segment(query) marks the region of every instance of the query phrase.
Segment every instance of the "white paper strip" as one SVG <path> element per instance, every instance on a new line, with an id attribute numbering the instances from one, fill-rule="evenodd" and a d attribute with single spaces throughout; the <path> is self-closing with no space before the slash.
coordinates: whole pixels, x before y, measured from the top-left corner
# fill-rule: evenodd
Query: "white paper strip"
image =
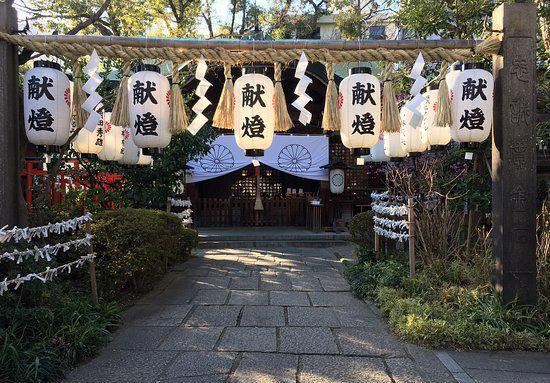
<path id="1" fill-rule="evenodd" d="M 197 65 L 195 76 L 195 78 L 200 81 L 195 92 L 199 99 L 191 109 L 197 114 L 189 126 L 187 130 L 194 136 L 204 125 L 209 119 L 203 114 L 204 110 L 212 103 L 206 98 L 206 93 L 212 84 L 204 78 L 208 68 L 207 64 L 203 56 L 201 55 Z"/>
<path id="2" fill-rule="evenodd" d="M 101 83 L 103 79 L 96 73 L 99 67 L 100 61 L 99 57 L 95 49 L 94 49 L 87 64 L 84 68 L 84 71 L 89 77 L 88 81 L 83 85 L 83 89 L 88 95 L 86 101 L 82 104 L 82 108 L 90 114 L 84 126 L 86 130 L 93 132 L 97 126 L 101 118 L 101 117 L 95 110 L 96 106 L 101 103 L 102 97 L 95 91 Z"/>
<path id="3" fill-rule="evenodd" d="M 415 80 L 415 81 L 409 93 L 414 96 L 415 95 L 419 94 L 427 82 L 427 79 L 422 76 L 418 76 Z"/>
<path id="4" fill-rule="evenodd" d="M 409 77 L 415 79 L 420 76 L 422 71 L 425 64 L 425 62 L 421 53 L 420 52 L 414 64 L 410 74 L 409 73 Z"/>
<path id="5" fill-rule="evenodd" d="M 299 97 L 291 105 L 300 111 L 299 120 L 303 125 L 307 125 L 311 121 L 312 115 L 309 111 L 305 108 L 308 103 L 312 101 L 312 98 L 306 94 L 307 87 L 311 84 L 313 80 L 307 76 L 306 77 L 306 72 L 308 64 L 308 60 L 304 52 L 302 52 L 301 56 L 296 68 L 295 74 L 295 78 L 299 78 L 299 82 L 296 87 L 294 93 Z"/>

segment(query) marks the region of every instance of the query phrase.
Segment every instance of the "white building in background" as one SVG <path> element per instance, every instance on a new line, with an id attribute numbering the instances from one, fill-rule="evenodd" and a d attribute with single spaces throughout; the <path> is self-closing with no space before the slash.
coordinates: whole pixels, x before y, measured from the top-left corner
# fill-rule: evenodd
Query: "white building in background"
<path id="1" fill-rule="evenodd" d="M 393 40 L 398 38 L 399 30 L 395 23 L 391 19 L 387 13 L 378 13 L 380 14 L 375 14 L 369 22 L 370 25 L 365 33 L 364 39 L 377 40 Z M 337 14 L 328 14 L 320 17 L 317 21 L 317 25 L 320 30 L 320 40 L 336 40 L 342 38 L 341 33 L 337 26 L 336 20 L 338 16 Z"/>

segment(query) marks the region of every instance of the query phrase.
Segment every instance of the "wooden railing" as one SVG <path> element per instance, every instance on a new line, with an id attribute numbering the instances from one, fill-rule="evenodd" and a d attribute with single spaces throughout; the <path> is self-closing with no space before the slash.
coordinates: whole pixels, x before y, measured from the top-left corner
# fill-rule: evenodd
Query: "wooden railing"
<path id="1" fill-rule="evenodd" d="M 199 203 L 195 212 L 197 225 L 203 227 L 257 226 L 305 226 L 305 212 L 306 202 L 305 198 L 287 198 L 277 197 L 262 200 L 264 210 L 258 211 L 254 210 L 255 200 L 252 198 L 200 198 Z"/>

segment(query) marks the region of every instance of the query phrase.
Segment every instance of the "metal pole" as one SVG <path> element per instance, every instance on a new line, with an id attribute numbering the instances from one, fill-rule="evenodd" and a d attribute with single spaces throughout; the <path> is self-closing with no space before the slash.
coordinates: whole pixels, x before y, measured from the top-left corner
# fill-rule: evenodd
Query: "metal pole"
<path id="1" fill-rule="evenodd" d="M 409 275 L 411 278 L 415 276 L 415 232 L 414 227 L 415 223 L 414 204 L 414 200 L 411 196 L 408 199 L 408 215 L 409 237 Z"/>
<path id="2" fill-rule="evenodd" d="M 503 302 L 516 301 L 521 304 L 535 304 L 537 299 L 536 282 L 536 155 L 535 129 L 536 107 L 536 31 L 537 25 L 536 4 L 528 2 L 523 3 L 505 3 L 496 8 L 493 13 L 493 29 L 504 33 L 500 54 L 493 56 L 493 72 L 495 79 L 495 87 L 492 158 L 492 188 L 493 200 L 492 204 L 494 273 L 493 283 L 496 290 L 502 293 Z"/>
<path id="3" fill-rule="evenodd" d="M 18 101 L 19 97 L 17 47 L 0 39 L 0 180 L 0 227 L 7 225 L 19 225 L 19 184 L 20 180 L 19 147 Z M 0 32 L 17 33 L 17 13 L 12 6 L 13 0 L 0 1 Z"/>

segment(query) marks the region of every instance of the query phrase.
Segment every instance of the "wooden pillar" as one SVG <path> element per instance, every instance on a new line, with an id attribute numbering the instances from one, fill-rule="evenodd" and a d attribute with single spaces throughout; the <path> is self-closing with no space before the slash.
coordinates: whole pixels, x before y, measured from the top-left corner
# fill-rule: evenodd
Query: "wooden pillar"
<path id="1" fill-rule="evenodd" d="M 0 41 L 0 181 L 0 227 L 7 225 L 15 225 L 19 223 L 19 184 L 20 180 L 19 161 L 18 100 L 19 99 L 17 49 L 16 47 L 4 41 Z M 0 31 L 14 34 L 17 30 L 17 13 L 12 6 L 13 0 L 0 1 Z"/>
<path id="2" fill-rule="evenodd" d="M 493 200 L 492 204 L 493 232 L 494 275 L 493 282 L 496 290 L 502 293 L 503 302 L 508 302 L 517 299 L 520 304 L 535 304 L 537 295 L 536 290 L 536 172 L 535 119 L 536 115 L 535 94 L 536 78 L 535 61 L 536 7 L 534 3 L 511 3 L 501 5 L 493 11 L 493 30 L 504 32 L 501 52 L 493 57 L 493 72 L 495 79 L 494 119 L 492 157 L 492 186 Z"/>
<path id="3" fill-rule="evenodd" d="M 408 210 L 408 221 L 409 233 L 408 231 L 409 236 L 408 240 L 409 244 L 408 246 L 409 262 L 409 277 L 412 278 L 415 276 L 416 272 L 415 241 L 415 223 L 414 202 L 414 198 L 409 197 L 407 206 Z"/>

